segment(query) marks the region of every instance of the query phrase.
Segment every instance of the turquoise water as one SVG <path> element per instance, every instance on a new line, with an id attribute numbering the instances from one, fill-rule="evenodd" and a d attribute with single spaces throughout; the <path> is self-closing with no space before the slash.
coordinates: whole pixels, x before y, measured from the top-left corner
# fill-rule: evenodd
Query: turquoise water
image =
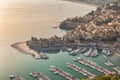
<path id="1" fill-rule="evenodd" d="M 36 72 L 40 71 L 47 75 L 53 80 L 67 80 L 64 78 L 59 76 L 55 76 L 50 72 L 49 71 L 50 66 L 53 65 L 57 66 L 62 69 L 70 73 L 76 77 L 79 78 L 84 77 L 84 76 L 66 67 L 66 62 L 74 63 L 75 64 L 83 68 L 84 68 L 93 73 L 95 73 L 98 75 L 103 74 L 99 72 L 93 69 L 92 69 L 80 64 L 73 61 L 72 60 L 73 57 L 68 55 L 68 53 L 66 52 L 53 53 L 49 53 L 48 56 L 51 58 L 47 60 L 37 60 L 32 57 L 33 56 L 23 54 L 14 49 L 10 46 L 12 43 L 24 41 L 29 40 L 31 36 L 34 36 L 38 38 L 43 37 L 49 37 L 55 35 L 61 36 L 66 33 L 65 32 L 65 31 L 59 29 L 55 29 L 52 27 L 58 26 L 60 22 L 69 17 L 80 16 L 82 16 L 92 10 L 94 10 L 97 8 L 91 6 L 85 5 L 69 2 L 64 1 L 60 0 L 2 0 L 4 1 L 0 1 L 0 80 L 8 80 L 9 75 L 13 74 L 17 74 L 23 77 L 27 80 L 32 80 L 34 79 L 30 76 L 29 75 L 30 72 Z M 104 55 L 101 55 L 97 58 L 91 59 L 93 58 L 87 58 L 82 55 L 79 56 L 86 58 L 84 59 L 89 59 L 94 61 L 107 68 L 111 70 L 112 68 L 107 67 L 103 64 L 105 60 L 103 56 Z M 120 60 L 118 56 L 112 56 L 114 57 L 109 57 L 109 61 L 110 59 L 115 65 L 120 66 L 119 62 Z M 61 7 L 61 9 L 58 8 Z"/>

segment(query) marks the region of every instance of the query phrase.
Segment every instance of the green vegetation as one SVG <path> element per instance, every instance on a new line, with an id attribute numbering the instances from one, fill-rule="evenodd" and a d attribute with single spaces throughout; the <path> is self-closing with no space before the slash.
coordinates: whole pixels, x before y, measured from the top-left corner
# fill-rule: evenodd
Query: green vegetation
<path id="1" fill-rule="evenodd" d="M 120 80 L 120 75 L 116 74 L 117 75 L 112 75 L 104 76 L 100 76 L 94 79 L 91 80 Z"/>
<path id="2" fill-rule="evenodd" d="M 120 74 L 116 74 L 114 75 L 103 76 L 99 76 L 91 80 L 120 80 Z M 80 79 L 83 80 L 88 80 L 86 79 L 82 78 L 84 79 Z"/>

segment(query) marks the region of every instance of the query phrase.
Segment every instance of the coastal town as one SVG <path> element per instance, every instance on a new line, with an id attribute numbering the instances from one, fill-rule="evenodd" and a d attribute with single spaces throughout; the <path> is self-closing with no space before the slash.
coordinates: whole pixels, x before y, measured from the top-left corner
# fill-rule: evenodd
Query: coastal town
<path id="1" fill-rule="evenodd" d="M 96 80 L 95 78 L 99 76 L 80 66 L 81 65 L 97 71 L 105 75 L 105 76 L 114 75 L 119 75 L 120 73 L 120 67 L 116 66 L 115 64 L 108 60 L 102 64 L 107 67 L 103 67 L 97 63 L 93 61 L 80 57 L 79 55 L 83 54 L 86 58 L 91 58 L 93 59 L 102 54 L 104 54 L 105 59 L 106 58 L 115 54 L 116 54 L 120 55 L 120 3 L 116 1 L 114 1 L 98 7 L 95 11 L 92 11 L 84 16 L 81 17 L 69 18 L 60 23 L 59 28 L 62 29 L 69 30 L 65 32 L 67 33 L 61 37 L 55 35 L 49 38 L 37 38 L 32 36 L 31 38 L 32 39 L 25 42 L 21 42 L 13 44 L 11 46 L 21 52 L 25 54 L 27 54 L 31 55 L 36 59 L 49 59 L 48 53 L 51 51 L 55 51 L 58 52 L 63 51 L 68 52 L 69 57 L 70 56 L 73 56 L 72 61 L 76 64 L 74 64 L 70 62 L 66 62 L 66 68 L 71 70 L 84 76 L 85 76 L 85 79 L 83 80 Z M 63 79 L 72 80 L 82 80 L 78 78 L 71 73 L 61 68 L 57 67 L 57 65 L 51 65 L 49 69 L 49 72 L 55 76 L 59 76 L 65 78 Z M 29 75 L 34 78 L 40 80 L 51 80 L 49 77 L 42 72 L 33 72 L 29 73 Z M 10 75 L 9 78 L 11 80 L 25 80 L 25 79 L 18 75 Z M 113 70 L 109 70 L 105 68 L 108 67 L 112 69 Z M 22 48 L 24 45 L 24 49 Z"/>
<path id="2" fill-rule="evenodd" d="M 111 50 L 111 51 L 115 53 L 119 53 L 120 51 L 120 16 L 120 12 L 119 7 L 120 9 L 120 3 L 116 2 L 112 2 L 100 7 L 98 7 L 96 11 L 93 11 L 82 17 L 77 17 L 72 19 L 68 19 L 64 21 L 60 24 L 60 28 L 64 27 L 62 28 L 66 29 L 71 27 L 70 26 L 76 29 L 69 31 L 64 35 L 61 37 L 56 36 L 56 35 L 52 37 L 48 38 L 42 38 L 38 39 L 35 37 L 31 37 L 31 40 L 26 41 L 26 44 L 29 48 L 34 50 L 38 52 L 44 52 L 58 50 L 68 50 L 70 48 L 79 48 L 83 47 L 92 48 L 106 49 L 107 48 Z M 78 23 L 80 24 L 76 24 L 76 22 Z M 75 25 L 76 27 L 72 26 Z M 72 24 L 73 23 L 75 24 Z M 62 25 L 63 24 L 65 25 Z"/>

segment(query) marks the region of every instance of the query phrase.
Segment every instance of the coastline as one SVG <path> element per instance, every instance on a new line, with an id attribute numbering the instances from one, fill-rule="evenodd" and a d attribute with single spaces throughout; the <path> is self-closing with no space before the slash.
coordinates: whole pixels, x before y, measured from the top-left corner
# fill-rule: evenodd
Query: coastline
<path id="1" fill-rule="evenodd" d="M 98 7 L 98 5 L 93 4 L 80 1 L 76 0 L 64 0 L 62 1 L 67 1 L 77 3 L 86 5 L 96 7 Z"/>
<path id="2" fill-rule="evenodd" d="M 35 59 L 41 59 L 41 54 L 36 52 L 28 47 L 27 48 L 26 42 L 18 42 L 13 44 L 10 46 L 16 49 L 20 52 L 26 54 L 34 56 Z"/>

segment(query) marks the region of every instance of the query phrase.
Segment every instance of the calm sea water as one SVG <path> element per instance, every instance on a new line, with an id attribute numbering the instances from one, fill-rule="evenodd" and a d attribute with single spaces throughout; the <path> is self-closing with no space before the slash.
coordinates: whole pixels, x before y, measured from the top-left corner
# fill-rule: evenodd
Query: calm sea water
<path id="1" fill-rule="evenodd" d="M 30 36 L 34 36 L 38 38 L 43 37 L 50 37 L 56 34 L 56 35 L 61 36 L 66 33 L 65 32 L 65 31 L 58 29 L 52 28 L 58 26 L 60 22 L 69 17 L 82 16 L 89 12 L 89 11 L 97 9 L 96 8 L 96 7 L 80 4 L 69 2 L 64 1 L 60 0 L 2 0 L 4 1 L 0 1 L 0 80 L 9 80 L 9 75 L 13 74 L 17 74 L 25 78 L 27 79 L 25 80 L 33 80 L 33 78 L 29 76 L 29 73 L 35 71 L 40 71 L 44 73 L 49 76 L 52 80 L 67 80 L 62 77 L 58 76 L 55 76 L 50 72 L 49 71 L 50 66 L 53 65 L 57 66 L 68 72 L 69 72 L 78 78 L 84 77 L 84 76 L 67 68 L 65 64 L 67 63 L 65 62 L 70 62 L 82 67 L 93 73 L 95 73 L 99 75 L 102 74 L 102 73 L 84 66 L 76 63 L 72 61 L 72 58 L 74 57 L 69 56 L 67 52 L 52 53 L 48 54 L 50 58 L 49 60 L 37 60 L 32 57 L 33 56 L 23 54 L 19 52 L 11 47 L 10 46 L 12 43 L 24 41 L 28 40 L 32 37 Z M 90 58 L 86 58 L 97 62 L 104 67 L 108 68 L 109 69 L 113 69 L 107 67 L 103 64 L 105 60 L 103 57 L 103 55 L 101 55 L 97 58 L 93 58 L 95 59 Z M 120 66 L 119 64 L 118 64 L 120 60 L 118 56 L 112 56 L 114 57 L 109 57 L 109 61 L 110 60 L 113 62 L 118 66 Z M 80 55 L 80 56 L 85 58 L 85 57 L 82 55 Z"/>

